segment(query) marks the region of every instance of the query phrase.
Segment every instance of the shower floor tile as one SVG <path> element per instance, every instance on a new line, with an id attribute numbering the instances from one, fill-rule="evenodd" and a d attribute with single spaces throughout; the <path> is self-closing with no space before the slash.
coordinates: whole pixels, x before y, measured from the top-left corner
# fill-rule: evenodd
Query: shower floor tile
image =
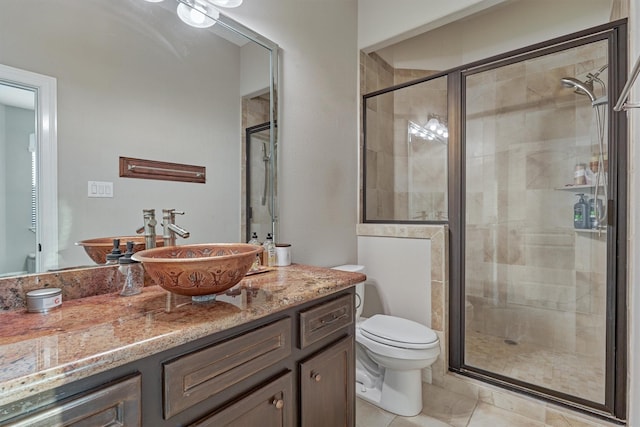
<path id="1" fill-rule="evenodd" d="M 512 378 L 600 403 L 604 403 L 604 363 L 602 358 L 588 356 L 536 346 L 525 342 L 513 344 L 506 343 L 504 338 L 489 335 L 467 330 L 465 348 L 465 364 Z"/>

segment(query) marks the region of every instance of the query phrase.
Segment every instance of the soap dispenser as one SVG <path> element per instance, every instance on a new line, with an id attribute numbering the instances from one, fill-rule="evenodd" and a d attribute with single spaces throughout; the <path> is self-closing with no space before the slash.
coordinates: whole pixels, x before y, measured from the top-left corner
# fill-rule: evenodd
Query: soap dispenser
<path id="1" fill-rule="evenodd" d="M 121 251 L 120 248 L 120 239 L 113 239 L 113 247 L 111 252 L 107 254 L 106 259 L 106 263 L 107 265 L 118 264 L 119 259 L 124 255 Z"/>
<path id="2" fill-rule="evenodd" d="M 574 206 L 574 229 L 589 229 L 589 212 L 588 205 L 583 193 L 578 193 L 577 195 L 579 198 L 578 202 Z"/>
<path id="3" fill-rule="evenodd" d="M 144 270 L 142 264 L 132 259 L 134 242 L 128 240 L 127 245 L 127 249 L 124 255 L 119 258 L 119 270 L 122 281 L 122 287 L 120 293 L 121 296 L 129 296 L 141 293 L 144 285 Z"/>
<path id="4" fill-rule="evenodd" d="M 252 271 L 256 271 L 260 269 L 261 261 L 261 253 L 256 255 L 256 258 L 253 263 L 249 271 L 254 272 Z M 258 236 L 256 232 L 253 232 L 252 236 L 248 243 L 249 244 L 257 246 L 261 246 L 260 242 L 258 240 Z"/>

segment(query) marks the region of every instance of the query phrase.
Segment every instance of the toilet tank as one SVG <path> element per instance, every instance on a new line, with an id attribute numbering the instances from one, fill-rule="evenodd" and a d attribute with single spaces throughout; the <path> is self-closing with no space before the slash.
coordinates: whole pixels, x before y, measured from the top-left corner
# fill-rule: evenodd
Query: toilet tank
<path id="1" fill-rule="evenodd" d="M 360 282 L 355 285 L 356 297 L 356 302 L 355 300 L 356 308 L 356 321 L 359 319 L 362 313 L 364 300 L 365 282 Z M 342 271 L 362 273 L 364 274 L 364 266 L 360 265 L 355 265 L 350 264 L 346 265 L 342 265 L 331 268 Z"/>

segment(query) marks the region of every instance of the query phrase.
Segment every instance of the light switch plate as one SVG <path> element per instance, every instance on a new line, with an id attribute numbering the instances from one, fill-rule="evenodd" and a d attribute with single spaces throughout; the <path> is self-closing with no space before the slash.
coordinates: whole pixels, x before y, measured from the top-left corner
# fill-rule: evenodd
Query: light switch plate
<path id="1" fill-rule="evenodd" d="M 92 181 L 88 181 L 88 197 L 93 198 L 113 198 L 113 182 Z"/>

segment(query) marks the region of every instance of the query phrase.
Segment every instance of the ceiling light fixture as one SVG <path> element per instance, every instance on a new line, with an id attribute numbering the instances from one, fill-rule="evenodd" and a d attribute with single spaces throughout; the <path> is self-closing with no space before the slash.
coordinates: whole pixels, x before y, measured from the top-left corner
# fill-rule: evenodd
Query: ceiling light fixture
<path id="1" fill-rule="evenodd" d="M 240 6 L 243 2 L 243 0 L 207 0 L 209 3 L 217 7 L 234 8 Z"/>
<path id="2" fill-rule="evenodd" d="M 219 12 L 214 8 L 208 8 L 203 4 L 196 0 L 194 0 L 188 5 L 180 2 L 177 8 L 177 13 L 180 19 L 185 23 L 196 28 L 207 28 L 213 26 L 216 22 L 216 20 L 219 16 Z"/>
<path id="3" fill-rule="evenodd" d="M 426 124 L 422 126 L 412 121 L 408 121 L 409 141 L 413 136 L 430 141 L 434 141 L 435 140 L 442 143 L 446 143 L 449 135 L 446 122 L 439 117 L 431 114 L 430 117 Z"/>

